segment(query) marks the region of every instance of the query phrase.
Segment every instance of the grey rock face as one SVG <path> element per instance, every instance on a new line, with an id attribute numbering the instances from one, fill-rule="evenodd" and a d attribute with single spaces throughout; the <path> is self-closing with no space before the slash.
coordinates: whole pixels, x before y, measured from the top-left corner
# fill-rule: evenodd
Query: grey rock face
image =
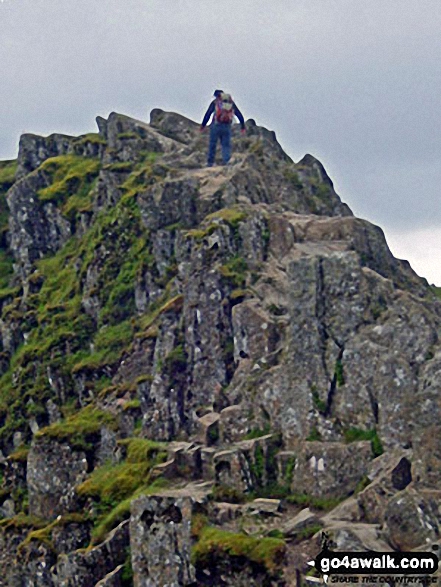
<path id="1" fill-rule="evenodd" d="M 184 144 L 187 144 L 197 138 L 199 128 L 198 124 L 183 116 L 172 112 L 166 112 L 160 109 L 153 109 L 150 114 L 150 125 L 164 135 Z"/>
<path id="2" fill-rule="evenodd" d="M 430 499 L 425 498 L 414 490 L 408 489 L 399 493 L 393 498 L 389 502 L 385 512 L 386 535 L 392 546 L 398 550 L 404 551 L 408 551 L 426 544 L 431 544 L 437 540 L 439 536 L 439 523 L 437 517 L 437 505 L 435 501 Z"/>
<path id="3" fill-rule="evenodd" d="M 142 497 L 132 502 L 130 525 L 130 533 L 134 587 L 181 587 L 193 585 L 195 580 L 194 569 L 190 562 L 190 535 L 192 504 L 192 499 L 188 497 L 177 498 L 173 497 L 152 496 Z"/>
<path id="4" fill-rule="evenodd" d="M 189 180 L 182 181 L 178 180 L 165 183 L 165 185 L 155 186 L 141 195 L 139 200 L 140 208 L 144 224 L 147 228 L 156 230 L 172 224 L 178 223 L 182 224 L 183 228 L 191 228 L 198 224 L 198 221 L 202 220 L 203 215 L 197 213 L 197 186 L 196 182 Z M 175 202 L 180 202 L 180 206 L 175 206 Z"/>
<path id="5" fill-rule="evenodd" d="M 388 502 L 399 492 L 405 489 L 412 481 L 412 459 L 410 451 L 397 450 L 390 453 L 386 453 L 374 461 L 368 473 L 368 477 L 373 480 L 365 489 L 358 494 L 357 499 L 358 504 L 361 509 L 364 520 L 370 523 L 383 523 L 386 509 Z"/>
<path id="6" fill-rule="evenodd" d="M 108 152 L 109 162 L 115 162 L 114 153 L 118 153 L 118 161 L 132 161 L 138 159 L 140 151 L 157 152 L 163 152 L 176 150 L 177 146 L 173 140 L 168 139 L 160 134 L 150 125 L 138 120 L 113 112 L 105 123 L 101 122 L 109 148 L 113 150 L 113 154 Z"/>
<path id="7" fill-rule="evenodd" d="M 35 170 L 47 159 L 55 156 L 67 154 L 70 148 L 73 137 L 57 134 L 52 135 L 47 138 L 31 134 L 23 134 L 20 139 L 18 159 L 17 180 Z"/>
<path id="8" fill-rule="evenodd" d="M 18 530 L 14 528 L 6 529 L 0 529 L 0 561 L 2 572 L 0 578 L 0 583 L 1 587 L 15 587 L 19 585 L 19 578 L 16 573 L 17 569 L 15 563 L 18 545 L 24 540 L 29 529 L 25 527 Z"/>
<path id="9" fill-rule="evenodd" d="M 108 538 L 100 545 L 86 552 L 76 551 L 59 557 L 55 570 L 56 574 L 55 583 L 56 587 L 88 587 L 106 579 L 112 584 L 108 575 L 117 570 L 125 561 L 129 544 L 129 521 L 124 521 L 117 528 L 110 533 Z"/>
<path id="10" fill-rule="evenodd" d="M 329 497 L 346 495 L 353 491 L 360 480 L 367 472 L 369 463 L 371 459 L 371 448 L 369 442 L 358 442 L 347 444 L 327 442 L 305 442 L 297 458 L 293 473 L 291 486 L 294 492 L 321 497 Z"/>
<path id="11" fill-rule="evenodd" d="M 43 203 L 38 200 L 37 194 L 39 190 L 48 186 L 48 181 L 44 173 L 38 171 L 16 182 L 8 193 L 8 203 L 10 210 L 10 246 L 18 264 L 17 269 L 23 278 L 32 270 L 34 261 L 46 254 L 56 252 L 67 240 L 71 235 L 71 226 L 67 219 L 63 218 L 60 212 L 51 202 Z"/>
<path id="12" fill-rule="evenodd" d="M 43 137 L 31 134 L 23 134 L 20 139 L 18 156 L 16 178 L 20 179 L 35 170 L 45 161 L 50 158 L 62 155 L 77 155 L 87 157 L 101 157 L 104 147 L 104 141 L 95 141 L 87 135 L 80 137 L 75 137 L 58 134 L 53 134 L 48 137 Z"/>
<path id="13" fill-rule="evenodd" d="M 43 438 L 35 442 L 28 455 L 27 483 L 29 491 L 29 510 L 31 514 L 45 519 L 50 520 L 65 512 L 73 511 L 77 506 L 77 496 L 74 488 L 86 478 L 88 467 L 85 453 L 80 451 L 74 451 L 68 443 L 58 442 Z"/>
<path id="14" fill-rule="evenodd" d="M 26 546 L 22 546 L 18 552 L 17 563 L 17 567 L 12 575 L 9 579 L 11 585 L 28 585 L 34 587 L 55 587 L 51 571 L 52 567 L 56 561 L 56 555 L 49 546 L 42 543 L 37 543 L 31 540 Z"/>

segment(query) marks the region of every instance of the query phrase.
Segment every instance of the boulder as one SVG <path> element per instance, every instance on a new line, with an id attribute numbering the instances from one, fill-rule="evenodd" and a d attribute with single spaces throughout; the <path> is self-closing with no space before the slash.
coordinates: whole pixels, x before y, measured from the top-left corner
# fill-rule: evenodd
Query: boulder
<path id="1" fill-rule="evenodd" d="M 439 531 L 438 508 L 436 501 L 432 499 L 424 497 L 413 489 L 408 488 L 393 497 L 388 503 L 384 514 L 385 526 L 385 534 L 387 539 L 394 548 L 401 551 L 407 551 L 412 550 L 423 545 L 429 545 L 437 541 L 439 537 Z"/>
<path id="2" fill-rule="evenodd" d="M 398 449 L 391 453 L 385 453 L 373 461 L 368 476 L 373 481 L 357 495 L 357 502 L 360 509 L 363 520 L 369 523 L 383 523 L 386 508 L 388 503 L 394 495 L 403 490 L 412 482 L 412 474 L 411 451 Z"/>
<path id="3" fill-rule="evenodd" d="M 278 499 L 258 498 L 255 499 L 247 505 L 247 509 L 253 513 L 257 515 L 266 515 L 273 516 L 279 514 L 281 510 L 281 501 Z"/>
<path id="4" fill-rule="evenodd" d="M 218 443 L 220 434 L 219 429 L 220 414 L 214 412 L 210 412 L 198 419 L 198 423 L 200 431 L 199 435 L 199 439 L 201 443 L 207 446 L 211 446 Z"/>
<path id="5" fill-rule="evenodd" d="M 283 522 L 281 530 L 286 538 L 292 539 L 292 538 L 296 539 L 312 531 L 317 531 L 323 524 L 315 513 L 311 512 L 309 508 L 305 508 L 298 513 L 295 517 Z"/>

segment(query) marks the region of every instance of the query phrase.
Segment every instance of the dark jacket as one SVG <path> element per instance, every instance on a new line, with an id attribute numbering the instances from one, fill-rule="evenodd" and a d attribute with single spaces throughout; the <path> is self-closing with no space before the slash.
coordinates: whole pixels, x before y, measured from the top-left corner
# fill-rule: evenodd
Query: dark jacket
<path id="1" fill-rule="evenodd" d="M 214 114 L 215 110 L 215 106 L 216 100 L 213 100 L 205 113 L 201 126 L 203 129 L 207 124 L 211 115 Z M 233 101 L 233 110 L 234 114 L 239 120 L 242 129 L 245 129 L 245 123 L 244 118 L 242 114 Z"/>

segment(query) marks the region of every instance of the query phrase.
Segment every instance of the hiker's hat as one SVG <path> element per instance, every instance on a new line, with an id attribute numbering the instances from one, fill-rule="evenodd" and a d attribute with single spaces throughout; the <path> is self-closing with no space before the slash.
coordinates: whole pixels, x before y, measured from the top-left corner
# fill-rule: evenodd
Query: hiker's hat
<path id="1" fill-rule="evenodd" d="M 217 89 L 215 90 L 213 95 L 216 97 L 220 96 L 223 92 L 224 94 L 223 90 Z"/>

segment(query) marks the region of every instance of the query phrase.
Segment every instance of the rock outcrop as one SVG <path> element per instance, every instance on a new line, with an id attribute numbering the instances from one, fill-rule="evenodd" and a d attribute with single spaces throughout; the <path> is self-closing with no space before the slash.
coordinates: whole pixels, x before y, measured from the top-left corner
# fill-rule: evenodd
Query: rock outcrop
<path id="1" fill-rule="evenodd" d="M 5 270 L 0 279 L 0 466 L 3 474 L 0 495 L 0 585 L 180 587 L 235 585 L 280 587 L 294 584 L 320 548 L 319 532 L 324 528 L 339 549 L 418 550 L 439 540 L 439 514 L 441 414 L 441 305 L 434 290 L 403 261 L 393 258 L 380 228 L 356 217 L 340 199 L 322 164 L 309 154 L 295 164 L 278 143 L 274 133 L 249 120 L 244 138 L 233 128 L 234 153 L 229 165 L 205 168 L 206 140 L 195 123 L 179 114 L 154 109 L 149 124 L 115 113 L 97 120 L 99 132 L 80 137 L 23 135 L 16 162 L 0 162 L 0 252 Z"/>

